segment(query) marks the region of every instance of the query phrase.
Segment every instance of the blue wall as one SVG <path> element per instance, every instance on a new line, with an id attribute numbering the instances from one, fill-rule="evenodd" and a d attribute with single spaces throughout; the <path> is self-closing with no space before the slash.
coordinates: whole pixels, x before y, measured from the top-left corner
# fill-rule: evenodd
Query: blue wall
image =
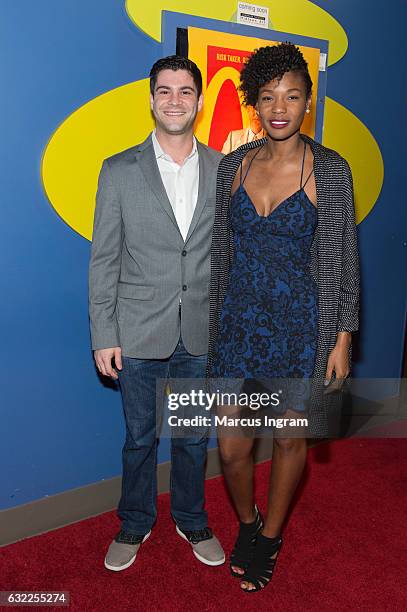
<path id="1" fill-rule="evenodd" d="M 45 197 L 40 180 L 40 161 L 46 142 L 59 124 L 80 105 L 114 87 L 146 77 L 151 65 L 160 55 L 160 46 L 137 29 L 128 18 L 121 0 L 68 0 L 23 1 L 4 4 L 0 8 L 0 54 L 8 63 L 2 67 L 2 94 L 0 98 L 2 125 L 0 174 L 3 218 L 1 229 L 2 262 L 0 319 L 3 381 L 0 406 L 2 427 L 0 454 L 1 475 L 0 510 L 120 474 L 121 449 L 124 431 L 119 391 L 103 386 L 96 375 L 89 344 L 87 305 L 87 271 L 90 243 L 70 229 L 56 214 Z M 404 2 L 386 2 L 386 15 L 392 17 L 392 26 L 383 30 L 383 6 L 366 1 L 337 0 L 317 2 L 342 24 L 349 38 L 349 49 L 344 58 L 330 69 L 327 94 L 351 110 L 367 125 L 377 140 L 385 162 L 385 181 L 379 202 L 359 227 L 363 278 L 363 308 L 362 353 L 356 372 L 361 376 L 399 377 L 407 290 L 405 175 L 401 174 L 405 151 L 402 135 L 401 64 L 398 43 L 404 36 L 405 11 Z M 159 461 L 168 460 L 168 443 L 160 444 Z"/>

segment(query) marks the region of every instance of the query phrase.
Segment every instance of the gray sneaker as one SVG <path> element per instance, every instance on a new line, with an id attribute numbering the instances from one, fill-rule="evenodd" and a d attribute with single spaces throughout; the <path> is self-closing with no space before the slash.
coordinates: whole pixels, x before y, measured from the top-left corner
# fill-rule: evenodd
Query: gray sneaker
<path id="1" fill-rule="evenodd" d="M 198 560 L 207 565 L 216 566 L 223 564 L 225 561 L 225 555 L 219 540 L 213 535 L 212 530 L 208 527 L 204 529 L 195 531 L 187 531 L 183 532 L 177 525 L 176 528 L 177 533 L 184 539 L 190 543 L 194 554 Z"/>
<path id="2" fill-rule="evenodd" d="M 121 571 L 128 568 L 135 560 L 139 549 L 142 543 L 146 541 L 151 534 L 151 530 L 144 536 L 138 536 L 127 534 L 120 532 L 110 545 L 106 556 L 104 562 L 106 568 L 113 571 Z"/>

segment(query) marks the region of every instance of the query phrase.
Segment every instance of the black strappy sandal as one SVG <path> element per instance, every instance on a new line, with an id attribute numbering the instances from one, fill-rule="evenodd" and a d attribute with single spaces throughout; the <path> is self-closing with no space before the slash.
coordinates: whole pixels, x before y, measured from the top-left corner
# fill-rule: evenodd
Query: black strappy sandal
<path id="1" fill-rule="evenodd" d="M 246 588 L 241 589 L 248 593 L 256 592 L 261 590 L 270 582 L 278 556 L 272 559 L 274 555 L 280 551 L 283 541 L 281 536 L 270 538 L 264 536 L 260 533 L 257 537 L 253 559 L 242 577 L 242 582 L 250 583 L 255 587 L 250 589 Z"/>
<path id="2" fill-rule="evenodd" d="M 240 522 L 239 533 L 230 557 L 230 570 L 232 576 L 242 579 L 244 575 L 236 572 L 232 569 L 232 565 L 238 567 L 245 571 L 253 559 L 256 542 L 257 537 L 263 527 L 263 518 L 256 505 L 255 507 L 256 519 L 251 523 L 246 523 Z"/>

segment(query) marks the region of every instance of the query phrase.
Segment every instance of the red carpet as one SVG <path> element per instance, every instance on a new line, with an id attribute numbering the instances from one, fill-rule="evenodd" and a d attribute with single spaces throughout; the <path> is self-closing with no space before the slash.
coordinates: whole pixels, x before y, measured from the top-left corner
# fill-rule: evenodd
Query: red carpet
<path id="1" fill-rule="evenodd" d="M 284 543 L 272 582 L 263 593 L 249 594 L 241 592 L 238 581 L 230 577 L 227 566 L 212 568 L 203 565 L 193 557 L 188 544 L 177 536 L 169 514 L 168 494 L 159 498 L 159 519 L 151 537 L 143 547 L 135 564 L 121 573 L 110 572 L 103 567 L 104 551 L 120 525 L 113 512 L 0 549 L 0 590 L 65 590 L 71 593 L 71 611 L 184 611 L 192 609 L 196 612 L 234 610 L 286 612 L 352 610 L 392 612 L 406 609 L 407 517 L 406 511 L 407 445 L 403 439 L 351 439 L 320 445 L 310 450 L 308 470 L 284 534 Z M 211 523 L 229 554 L 236 532 L 236 520 L 228 501 L 221 478 L 207 482 L 207 505 Z M 257 497 L 263 509 L 269 464 L 262 464 L 257 471 Z"/>

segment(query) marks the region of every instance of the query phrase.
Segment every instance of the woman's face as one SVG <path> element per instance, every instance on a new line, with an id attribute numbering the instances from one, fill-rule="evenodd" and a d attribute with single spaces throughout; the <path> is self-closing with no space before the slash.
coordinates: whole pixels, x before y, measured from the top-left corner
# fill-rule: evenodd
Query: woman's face
<path id="1" fill-rule="evenodd" d="M 284 74 L 280 81 L 276 80 L 270 81 L 260 88 L 256 108 L 261 122 L 264 129 L 273 140 L 286 140 L 299 131 L 305 115 L 306 109 L 310 105 L 311 99 L 310 95 L 307 99 L 304 79 L 300 72 L 291 71 Z"/>

